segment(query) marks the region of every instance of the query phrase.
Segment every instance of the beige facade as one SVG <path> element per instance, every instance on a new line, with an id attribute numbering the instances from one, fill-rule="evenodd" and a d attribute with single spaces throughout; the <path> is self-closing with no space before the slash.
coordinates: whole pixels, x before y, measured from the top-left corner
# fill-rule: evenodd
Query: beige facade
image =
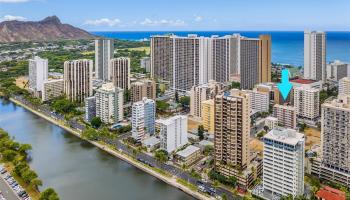
<path id="1" fill-rule="evenodd" d="M 350 177 L 350 151 L 349 153 L 350 145 L 350 96 L 341 95 L 337 99 L 327 102 L 322 105 L 321 135 L 322 159 L 322 164 L 326 167 L 339 172 L 337 173 L 346 173 Z"/>
<path id="2" fill-rule="evenodd" d="M 209 131 L 207 132 L 212 134 L 214 133 L 215 123 L 215 113 L 214 100 L 212 99 L 204 101 L 201 104 L 202 110 L 201 108 L 202 118 L 202 122 L 204 129 L 205 130 Z"/>
<path id="3" fill-rule="evenodd" d="M 96 101 L 96 116 L 100 118 L 103 123 L 110 124 L 115 123 L 120 121 L 123 120 L 123 90 L 120 88 L 114 86 L 113 83 L 107 83 L 102 85 L 102 87 L 96 90 L 96 95 L 95 93 Z"/>
<path id="4" fill-rule="evenodd" d="M 128 90 L 130 87 L 130 60 L 129 58 L 121 57 L 119 58 L 115 58 L 110 60 L 109 64 L 111 73 L 111 79 L 115 86 L 116 87 L 123 88 L 121 89 Z"/>
<path id="5" fill-rule="evenodd" d="M 175 154 L 177 164 L 181 166 L 186 165 L 184 166 L 189 166 L 191 165 L 200 158 L 201 154 L 201 152 L 200 148 L 192 145 L 191 145 L 182 150 L 177 152 L 176 155 Z"/>
<path id="6" fill-rule="evenodd" d="M 316 121 L 319 117 L 319 105 L 319 100 L 320 90 L 318 89 L 304 87 L 296 87 L 292 90 L 294 90 L 294 106 L 296 110 L 297 116 L 303 119 L 314 121 Z"/>
<path id="7" fill-rule="evenodd" d="M 79 102 L 83 102 L 86 97 L 92 96 L 92 79 L 93 61 L 84 59 L 85 60 L 78 60 L 68 61 L 64 62 L 64 92 L 68 99 L 72 101 Z"/>
<path id="8" fill-rule="evenodd" d="M 258 82 L 260 83 L 271 82 L 271 37 L 270 35 L 260 35 L 259 38 L 260 41 L 259 46 L 259 70 L 258 75 L 259 73 L 259 78 Z"/>
<path id="9" fill-rule="evenodd" d="M 339 80 L 339 93 L 337 94 L 342 95 L 350 95 L 350 79 L 349 77 L 345 77 Z"/>
<path id="10" fill-rule="evenodd" d="M 183 91 L 189 91 L 192 86 L 205 83 L 208 81 L 208 77 L 207 58 L 208 58 L 206 49 L 207 38 L 199 37 L 196 35 L 190 35 L 187 37 L 181 37 L 173 35 L 167 36 L 155 36 L 151 37 L 151 76 L 154 78 L 169 81 L 172 89 Z"/>
<path id="11" fill-rule="evenodd" d="M 51 80 L 48 80 L 44 81 L 43 86 L 42 97 L 42 101 L 44 102 L 63 95 L 64 82 L 63 79 L 55 79 Z"/>
<path id="12" fill-rule="evenodd" d="M 278 125 L 284 127 L 294 129 L 296 129 L 297 124 L 296 117 L 296 110 L 294 107 L 285 105 L 280 105 L 276 104 L 273 108 L 273 117 L 278 119 Z"/>
<path id="13" fill-rule="evenodd" d="M 215 154 L 214 158 L 216 171 L 227 177 L 234 176 L 240 179 L 241 178 L 239 171 L 246 169 L 250 162 L 249 138 L 250 130 L 250 105 L 249 95 L 240 91 L 238 91 L 233 94 L 217 95 L 215 99 L 215 123 L 214 144 Z M 245 186 L 249 185 L 247 182 Z"/>
<path id="14" fill-rule="evenodd" d="M 145 97 L 149 98 L 147 99 L 153 99 L 153 101 L 156 97 L 156 85 L 154 81 L 145 79 L 135 82 L 131 83 L 130 91 L 131 99 L 132 102 L 136 102 L 140 101 Z"/>
<path id="15" fill-rule="evenodd" d="M 210 99 L 212 99 L 218 94 L 222 91 L 222 86 L 220 83 L 213 81 L 209 81 L 209 83 L 197 86 L 193 86 L 191 90 L 190 101 L 190 114 L 195 117 L 200 118 L 202 117 L 201 110 L 201 105 L 203 101 Z"/>

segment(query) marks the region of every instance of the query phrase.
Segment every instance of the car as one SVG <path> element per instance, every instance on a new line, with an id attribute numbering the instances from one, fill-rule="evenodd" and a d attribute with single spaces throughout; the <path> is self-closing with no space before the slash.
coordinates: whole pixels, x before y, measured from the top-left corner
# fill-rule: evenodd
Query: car
<path id="1" fill-rule="evenodd" d="M 15 181 L 12 185 L 11 183 L 11 187 L 14 187 L 18 185 L 17 181 L 16 183 Z"/>
<path id="2" fill-rule="evenodd" d="M 0 172 L 2 174 L 4 174 L 8 171 L 6 169 L 2 169 Z"/>
<path id="3" fill-rule="evenodd" d="M 7 180 L 13 177 L 11 175 L 7 175 L 4 179 Z"/>

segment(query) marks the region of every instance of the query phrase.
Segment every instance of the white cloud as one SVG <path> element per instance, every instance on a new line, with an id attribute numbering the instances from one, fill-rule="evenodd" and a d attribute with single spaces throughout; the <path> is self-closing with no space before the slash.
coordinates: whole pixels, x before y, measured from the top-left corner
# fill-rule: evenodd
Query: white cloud
<path id="1" fill-rule="evenodd" d="M 30 0 L 0 0 L 0 3 L 22 3 L 27 2 Z"/>
<path id="2" fill-rule="evenodd" d="M 186 25 L 185 21 L 179 19 L 173 20 L 162 19 L 160 20 L 152 20 L 148 18 L 145 18 L 144 20 L 140 22 L 140 25 L 145 26 L 184 26 Z"/>
<path id="3" fill-rule="evenodd" d="M 15 20 L 20 21 L 24 21 L 27 19 L 24 17 L 20 16 L 6 15 L 2 17 L 1 16 L 0 21 L 13 21 Z"/>
<path id="4" fill-rule="evenodd" d="M 201 22 L 203 19 L 203 17 L 199 16 L 195 16 L 194 21 L 197 22 Z"/>
<path id="5" fill-rule="evenodd" d="M 116 18 L 117 19 L 102 18 L 100 19 L 92 20 L 88 20 L 83 24 L 87 25 L 100 26 L 106 25 L 111 27 L 116 26 L 121 24 L 121 20 Z"/>

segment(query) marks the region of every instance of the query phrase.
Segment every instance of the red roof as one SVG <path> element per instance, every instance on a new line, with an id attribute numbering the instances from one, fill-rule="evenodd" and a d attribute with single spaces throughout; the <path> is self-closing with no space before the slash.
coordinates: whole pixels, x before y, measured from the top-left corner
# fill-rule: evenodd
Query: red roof
<path id="1" fill-rule="evenodd" d="M 303 84 L 310 84 L 315 82 L 317 81 L 306 79 L 291 79 L 290 82 L 298 83 Z"/>
<path id="2" fill-rule="evenodd" d="M 321 189 L 316 193 L 316 197 L 326 200 L 346 200 L 345 192 L 339 190 L 326 186 L 325 187 Z"/>

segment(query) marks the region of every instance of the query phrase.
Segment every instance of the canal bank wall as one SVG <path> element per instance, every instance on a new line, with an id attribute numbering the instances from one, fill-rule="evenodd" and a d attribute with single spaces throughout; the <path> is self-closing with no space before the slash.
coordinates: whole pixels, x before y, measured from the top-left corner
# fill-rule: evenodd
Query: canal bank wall
<path id="1" fill-rule="evenodd" d="M 94 141 L 90 141 L 85 139 L 81 137 L 81 133 L 78 131 L 71 128 L 67 126 L 62 122 L 56 120 L 32 108 L 13 98 L 10 98 L 10 101 L 24 108 L 34 114 L 50 122 L 51 123 L 56 125 L 79 138 L 86 141 L 104 151 L 124 161 L 145 172 L 172 186 L 177 188 L 186 193 L 194 197 L 194 198 L 206 200 L 213 199 L 215 198 L 210 198 L 196 191 L 194 191 L 178 182 L 176 177 L 169 177 L 162 174 L 151 169 L 151 168 L 147 167 L 128 156 L 112 149 L 105 145 Z"/>

